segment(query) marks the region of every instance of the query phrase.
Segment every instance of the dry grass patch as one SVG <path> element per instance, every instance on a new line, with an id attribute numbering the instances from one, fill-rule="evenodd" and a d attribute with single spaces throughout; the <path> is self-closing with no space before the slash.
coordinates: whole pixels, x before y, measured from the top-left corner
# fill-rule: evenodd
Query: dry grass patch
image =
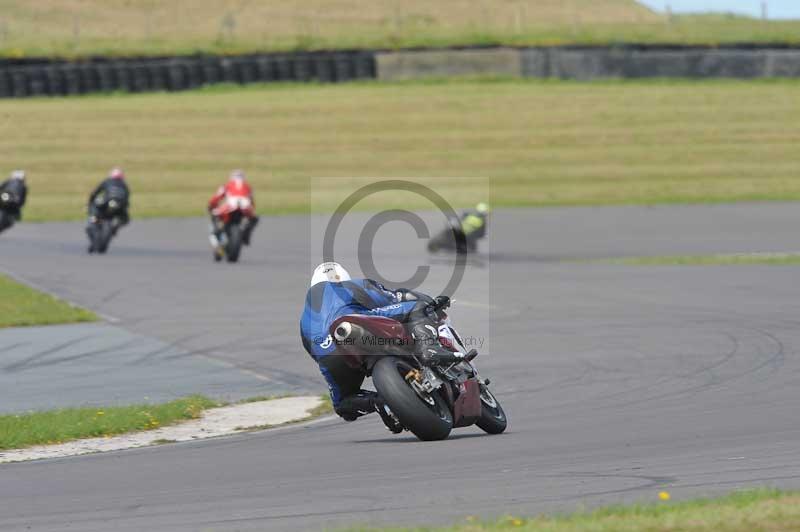
<path id="1" fill-rule="evenodd" d="M 0 0 L 0 16 L 4 28 L 0 36 L 0 48 L 8 55 L 159 54 L 190 53 L 197 51 L 228 52 L 307 48 L 339 48 L 483 42 L 487 39 L 553 32 L 570 37 L 578 28 L 642 23 L 660 25 L 664 20 L 633 0 L 517 0 L 498 2 L 486 0 L 452 0 L 433 2 L 422 0 L 281 0 L 248 1 L 244 0 L 177 0 L 166 2 L 147 0 L 39 0 L 28 2 Z"/>
<path id="2" fill-rule="evenodd" d="M 307 49 L 426 47 L 461 45 L 546 45 L 572 43 L 599 44 L 626 42 L 656 42 L 709 44 L 745 42 L 800 42 L 800 21 L 765 21 L 725 15 L 700 15 L 668 17 L 656 14 L 634 0 L 450 0 L 433 2 L 426 0 L 273 0 L 175 0 L 168 2 L 152 0 L 38 0 L 32 1 L 0 0 L 0 55 L 10 56 L 169 55 L 201 52 L 222 53 Z"/>

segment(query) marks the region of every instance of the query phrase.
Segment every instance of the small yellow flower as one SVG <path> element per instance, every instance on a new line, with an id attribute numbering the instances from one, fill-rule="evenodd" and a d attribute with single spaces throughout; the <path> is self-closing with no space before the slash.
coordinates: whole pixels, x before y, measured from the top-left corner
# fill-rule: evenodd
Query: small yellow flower
<path id="1" fill-rule="evenodd" d="M 522 526 L 524 523 L 522 519 L 517 518 L 513 518 L 510 523 L 514 526 Z"/>
<path id="2" fill-rule="evenodd" d="M 665 491 L 661 491 L 658 495 L 659 499 L 663 501 L 667 501 L 670 500 L 671 496 L 669 492 Z"/>
<path id="3" fill-rule="evenodd" d="M 104 411 L 99 411 L 95 414 L 99 416 L 100 416 L 104 415 Z"/>

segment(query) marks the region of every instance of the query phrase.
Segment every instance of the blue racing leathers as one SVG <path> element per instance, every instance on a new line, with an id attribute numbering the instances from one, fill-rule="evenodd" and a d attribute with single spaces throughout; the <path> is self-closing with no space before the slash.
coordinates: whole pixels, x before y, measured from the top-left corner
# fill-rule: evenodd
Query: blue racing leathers
<path id="1" fill-rule="evenodd" d="M 404 302 L 401 293 L 396 293 L 386 289 L 381 284 L 369 279 L 354 279 L 349 281 L 317 283 L 308 290 L 300 323 L 300 329 L 303 346 L 319 365 L 320 369 L 328 384 L 333 405 L 337 407 L 344 396 L 357 392 L 363 378 L 351 378 L 340 370 L 338 377 L 333 374 L 325 359 L 336 350 L 336 344 L 329 331 L 331 324 L 339 317 L 349 314 L 377 315 L 405 321 L 416 305 L 415 301 Z M 347 380 L 353 382 L 341 382 Z"/>

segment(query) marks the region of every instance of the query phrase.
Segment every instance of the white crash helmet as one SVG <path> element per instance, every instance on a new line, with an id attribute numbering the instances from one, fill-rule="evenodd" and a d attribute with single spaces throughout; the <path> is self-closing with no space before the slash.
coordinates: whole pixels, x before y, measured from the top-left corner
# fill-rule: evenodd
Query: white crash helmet
<path id="1" fill-rule="evenodd" d="M 311 281 L 310 287 L 322 282 L 342 282 L 352 280 L 350 275 L 338 262 L 324 262 L 315 268 Z"/>
<path id="2" fill-rule="evenodd" d="M 24 170 L 13 170 L 10 175 L 10 179 L 15 180 L 19 180 L 24 182 L 26 178 L 26 174 Z"/>

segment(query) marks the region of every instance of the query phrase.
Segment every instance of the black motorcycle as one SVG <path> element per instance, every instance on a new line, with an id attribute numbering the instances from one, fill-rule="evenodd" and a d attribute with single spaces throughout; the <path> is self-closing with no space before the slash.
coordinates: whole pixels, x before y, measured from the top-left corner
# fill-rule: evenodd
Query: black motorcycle
<path id="1" fill-rule="evenodd" d="M 93 207 L 93 213 L 90 217 L 87 229 L 87 234 L 90 240 L 89 253 L 96 252 L 100 254 L 106 253 L 113 237 L 122 223 L 121 217 L 125 209 L 125 205 L 122 200 L 114 199 L 106 199 L 99 197 L 95 201 Z"/>
<path id="2" fill-rule="evenodd" d="M 15 213 L 19 211 L 20 205 L 20 201 L 18 197 L 11 192 L 5 191 L 0 194 L 0 233 L 14 225 L 16 218 Z"/>
<path id="3" fill-rule="evenodd" d="M 472 235 L 466 235 L 463 230 L 460 218 L 449 218 L 446 227 L 441 231 L 435 235 L 428 241 L 427 248 L 429 252 L 434 253 L 441 250 L 450 251 L 455 251 L 459 253 L 473 252 L 477 250 L 477 241 L 479 237 Z"/>

